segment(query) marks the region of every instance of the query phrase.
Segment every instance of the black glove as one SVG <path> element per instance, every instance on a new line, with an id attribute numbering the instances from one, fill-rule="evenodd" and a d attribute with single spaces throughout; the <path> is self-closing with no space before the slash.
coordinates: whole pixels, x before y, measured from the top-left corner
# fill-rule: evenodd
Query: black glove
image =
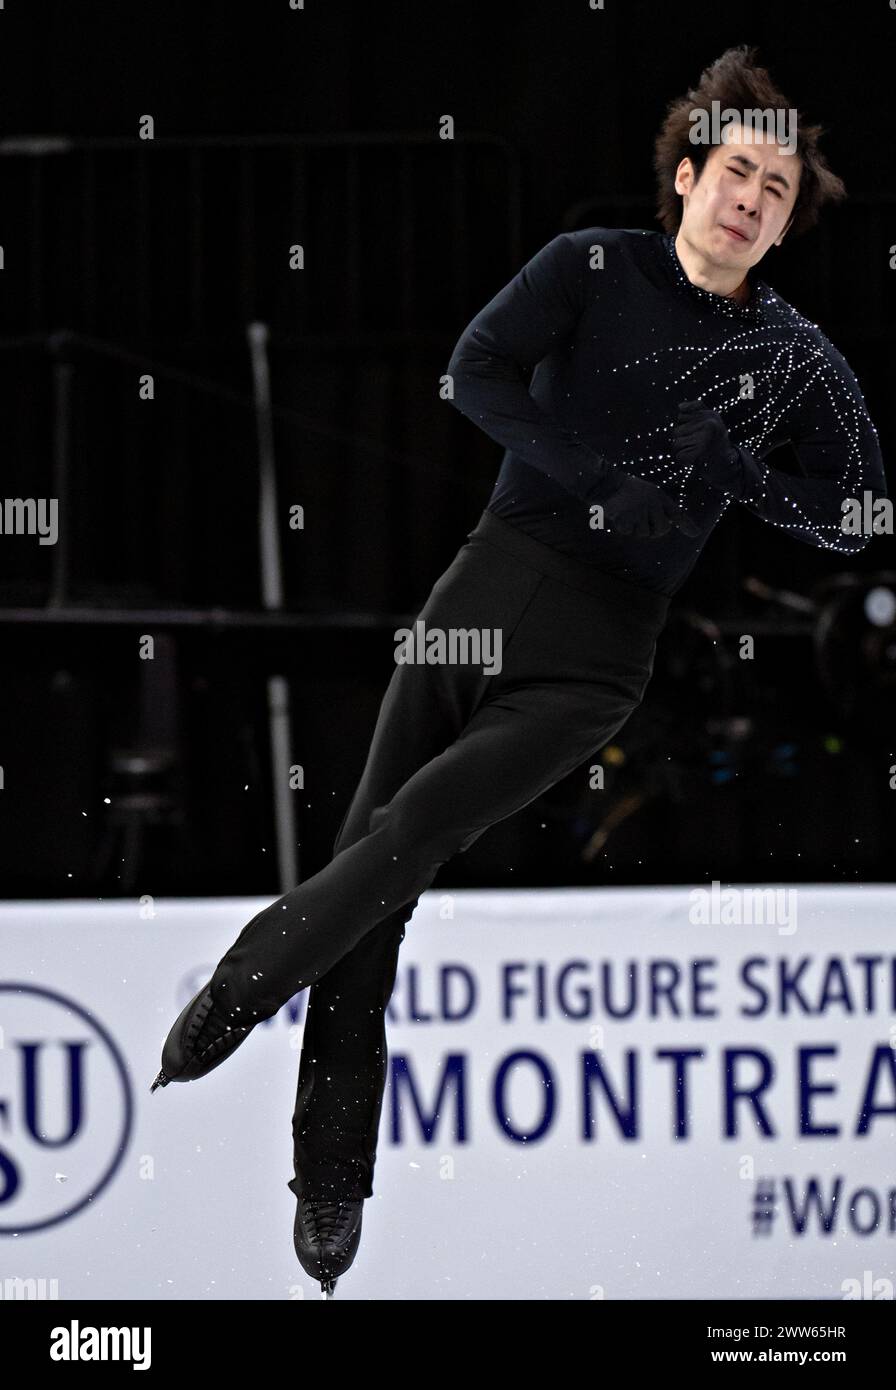
<path id="1" fill-rule="evenodd" d="M 720 414 L 695 401 L 680 402 L 678 409 L 678 421 L 673 430 L 673 452 L 677 462 L 684 466 L 693 466 L 712 487 L 740 498 L 748 484 L 740 452 L 732 443 L 726 426 Z"/>
<path id="2" fill-rule="evenodd" d="M 645 538 L 655 538 L 666 534 L 674 526 L 690 537 L 700 535 L 700 527 L 678 505 L 671 496 L 656 485 L 635 475 L 616 470 L 621 473 L 621 482 L 602 503 L 605 520 L 609 521 L 613 532 Z"/>

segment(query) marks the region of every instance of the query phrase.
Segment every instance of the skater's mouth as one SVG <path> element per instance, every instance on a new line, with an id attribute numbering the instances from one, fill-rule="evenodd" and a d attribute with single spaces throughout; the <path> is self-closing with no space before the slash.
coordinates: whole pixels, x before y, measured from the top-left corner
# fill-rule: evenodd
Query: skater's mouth
<path id="1" fill-rule="evenodd" d="M 749 243 L 751 238 L 737 228 L 729 226 L 726 224 L 720 224 L 725 231 L 736 241 Z"/>

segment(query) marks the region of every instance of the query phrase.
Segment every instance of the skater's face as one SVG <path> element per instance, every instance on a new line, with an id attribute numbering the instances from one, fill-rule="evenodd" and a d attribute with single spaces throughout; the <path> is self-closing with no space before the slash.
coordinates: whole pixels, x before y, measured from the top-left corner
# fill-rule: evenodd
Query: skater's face
<path id="1" fill-rule="evenodd" d="M 676 172 L 675 189 L 683 198 L 681 233 L 710 262 L 721 268 L 744 271 L 759 261 L 772 244 L 780 246 L 787 231 L 798 192 L 802 160 L 796 155 L 781 151 L 773 134 L 767 139 L 764 130 L 743 131 L 739 126 L 727 126 L 725 143 L 711 148 L 699 180 L 689 157 L 682 160 Z"/>

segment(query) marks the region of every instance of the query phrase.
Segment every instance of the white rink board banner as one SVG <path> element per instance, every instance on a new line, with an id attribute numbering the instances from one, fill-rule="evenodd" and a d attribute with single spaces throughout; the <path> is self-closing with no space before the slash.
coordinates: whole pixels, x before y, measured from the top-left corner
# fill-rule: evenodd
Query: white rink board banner
<path id="1" fill-rule="evenodd" d="M 365 1203 L 361 1248 L 335 1296 L 350 1299 L 886 1299 L 896 1286 L 896 887 L 704 885 L 659 888 L 427 892 L 407 928 L 388 1018 L 389 1058 L 373 1196 Z M 320 1297 L 292 1251 L 292 1118 L 307 992 L 297 995 L 208 1077 L 150 1092 L 167 1029 L 265 898 L 10 902 L 0 907 L 0 1297 L 295 1300 Z"/>

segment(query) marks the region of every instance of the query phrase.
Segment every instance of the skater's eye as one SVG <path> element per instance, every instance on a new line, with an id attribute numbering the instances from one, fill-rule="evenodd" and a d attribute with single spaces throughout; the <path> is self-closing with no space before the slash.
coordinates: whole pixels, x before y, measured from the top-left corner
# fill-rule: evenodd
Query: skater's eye
<path id="1" fill-rule="evenodd" d="M 747 176 L 740 170 L 733 166 L 727 166 L 730 172 L 734 172 L 739 177 L 743 178 Z M 773 186 L 769 186 L 767 190 L 772 192 L 776 198 L 780 199 L 783 195 Z"/>

